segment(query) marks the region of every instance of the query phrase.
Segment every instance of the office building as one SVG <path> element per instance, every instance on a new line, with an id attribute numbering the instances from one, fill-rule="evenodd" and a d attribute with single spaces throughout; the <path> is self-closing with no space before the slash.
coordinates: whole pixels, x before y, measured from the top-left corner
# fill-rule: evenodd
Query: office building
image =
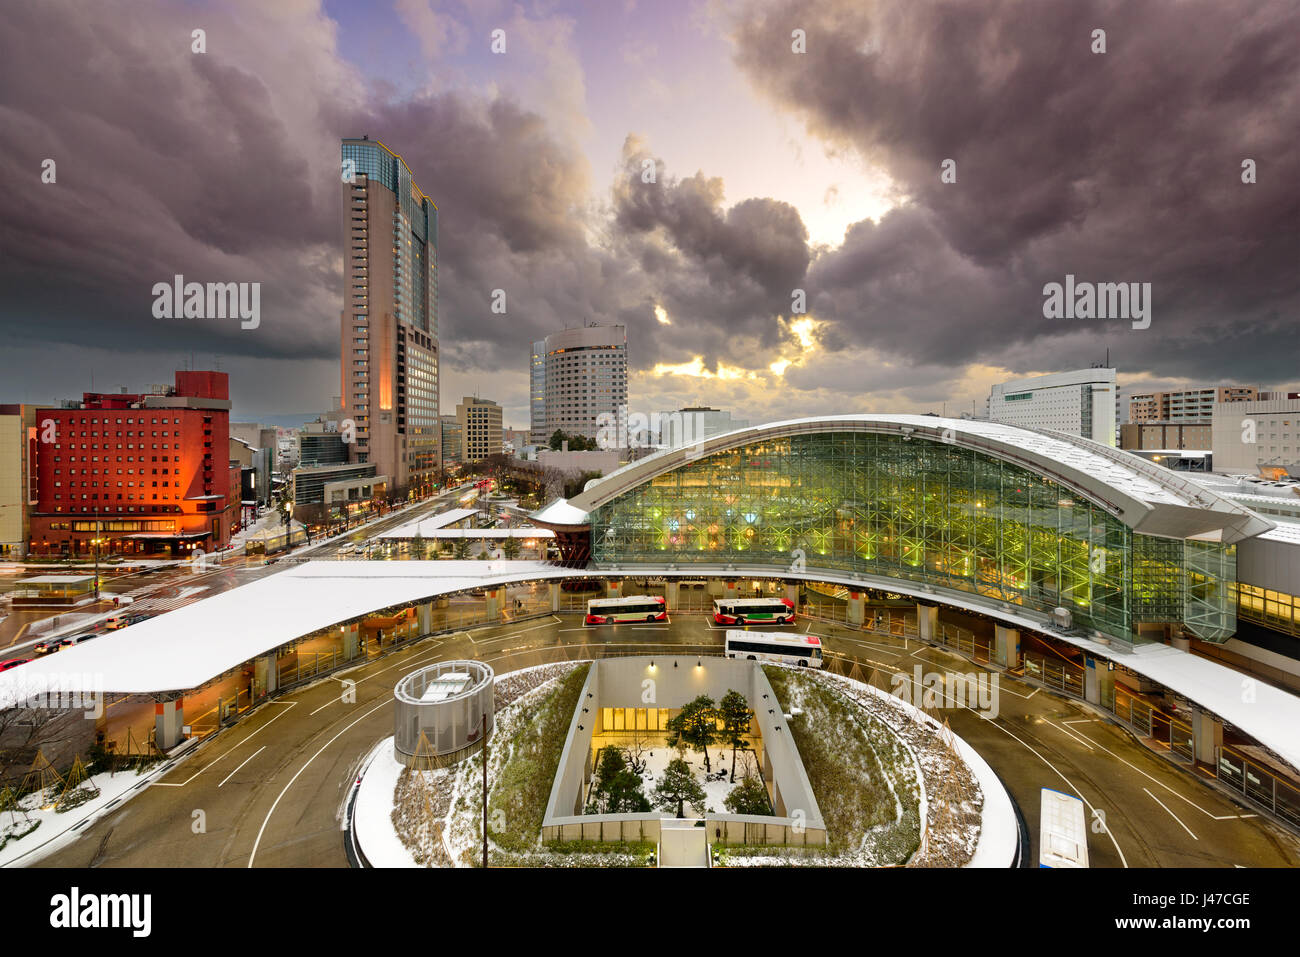
<path id="1" fill-rule="evenodd" d="M 1300 398 L 1223 402 L 1215 405 L 1212 418 L 1212 444 L 1214 467 L 1217 472 L 1300 477 Z"/>
<path id="2" fill-rule="evenodd" d="M 627 346 L 626 327 L 622 325 L 592 325 L 554 333 L 542 341 L 544 360 L 540 381 L 534 371 L 530 376 L 531 388 L 541 382 L 544 389 L 544 429 L 537 429 L 539 411 L 536 400 L 530 393 L 530 412 L 534 415 L 530 430 L 537 445 L 544 445 L 557 429 L 569 434 L 597 439 L 604 418 L 617 421 L 620 436 L 626 433 L 627 375 Z M 538 343 L 533 344 L 533 368 L 538 355 Z"/>
<path id="3" fill-rule="evenodd" d="M 457 407 L 457 418 L 461 431 L 461 461 L 468 463 L 477 462 L 490 455 L 499 454 L 503 451 L 502 428 L 502 409 L 495 401 L 474 397 L 465 397 Z"/>
<path id="4" fill-rule="evenodd" d="M 657 432 L 657 443 L 669 449 L 750 426 L 748 420 L 733 419 L 730 412 L 706 407 L 686 407 L 673 412 L 662 412 L 652 419 L 651 430 Z"/>
<path id="5" fill-rule="evenodd" d="M 988 420 L 1027 428 L 1053 430 L 1090 439 L 1104 445 L 1116 446 L 1117 405 L 1116 371 L 1112 368 L 1090 368 L 1013 380 L 993 386 L 988 401 Z"/>
<path id="6" fill-rule="evenodd" d="M 457 464 L 463 462 L 463 430 L 459 418 L 455 415 L 440 415 L 442 446 L 442 459 L 444 466 L 451 464 Z"/>
<path id="7" fill-rule="evenodd" d="M 177 371 L 174 387 L 154 386 L 150 392 L 138 394 L 84 393 L 81 401 L 35 411 L 35 426 L 41 439 L 48 427 L 51 441 L 36 441 L 36 502 L 30 514 L 30 550 L 39 555 L 91 556 L 97 539 L 99 554 L 143 554 L 181 557 L 197 548 L 209 553 L 229 544 L 232 526 L 239 522 L 240 472 L 229 463 L 229 398 L 227 373 L 212 371 Z"/>
<path id="8" fill-rule="evenodd" d="M 1193 422 L 1208 425 L 1212 416 L 1215 403 L 1256 400 L 1260 397 L 1258 388 L 1252 386 L 1220 386 L 1216 387 L 1200 387 L 1171 391 L 1135 393 L 1129 398 L 1129 421 L 1133 423 L 1160 422 L 1178 423 L 1183 422 Z"/>
<path id="9" fill-rule="evenodd" d="M 389 476 L 394 492 L 421 495 L 431 492 L 439 464 L 437 270 L 437 206 L 419 188 L 406 161 L 382 144 L 365 138 L 342 140 L 344 179 L 342 186 L 346 240 L 345 261 L 346 292 L 341 318 L 341 408 L 356 424 L 356 443 L 349 443 L 349 460 L 355 464 L 373 463 L 379 473 Z"/>
<path id="10" fill-rule="evenodd" d="M 549 438 L 546 428 L 546 339 L 532 342 L 530 361 L 530 382 L 529 399 L 530 405 L 529 444 L 537 446 L 546 444 Z"/>
<path id="11" fill-rule="evenodd" d="M 1211 450 L 1211 426 L 1209 421 L 1181 422 L 1157 421 L 1125 423 L 1120 427 L 1120 448 L 1131 451 L 1166 450 L 1186 450 L 1207 451 Z"/>
<path id="12" fill-rule="evenodd" d="M 28 509 L 35 502 L 33 481 L 37 435 L 35 424 L 36 408 L 29 404 L 0 405 L 0 560 L 18 560 L 26 557 L 29 539 Z"/>

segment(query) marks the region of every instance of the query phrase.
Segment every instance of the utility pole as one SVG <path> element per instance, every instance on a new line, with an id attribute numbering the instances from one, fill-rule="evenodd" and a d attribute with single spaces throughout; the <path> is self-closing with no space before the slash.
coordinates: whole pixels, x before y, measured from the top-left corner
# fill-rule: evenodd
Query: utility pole
<path id="1" fill-rule="evenodd" d="M 482 719 L 483 749 L 483 785 L 482 808 L 483 852 L 483 868 L 488 869 L 488 842 L 487 819 L 488 777 L 487 771 L 488 763 L 487 724 L 487 715 L 485 710 Z"/>

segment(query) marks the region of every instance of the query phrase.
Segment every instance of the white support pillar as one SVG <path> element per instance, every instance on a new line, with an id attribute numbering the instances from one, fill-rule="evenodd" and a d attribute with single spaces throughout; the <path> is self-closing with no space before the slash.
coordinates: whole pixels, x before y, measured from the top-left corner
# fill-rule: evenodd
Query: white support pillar
<path id="1" fill-rule="evenodd" d="M 865 608 L 865 596 L 863 592 L 850 590 L 847 605 L 847 623 L 851 625 L 862 625 L 864 620 Z"/>
<path id="2" fill-rule="evenodd" d="M 672 612 L 678 610 L 679 596 L 679 583 L 675 580 L 666 582 L 665 587 L 665 594 L 666 610 Z"/>
<path id="3" fill-rule="evenodd" d="M 1016 629 L 995 624 L 995 636 L 994 659 L 996 663 L 1008 669 L 1016 669 L 1020 664 L 1021 659 L 1020 650 L 1020 631 Z"/>
<path id="4" fill-rule="evenodd" d="M 278 689 L 278 673 L 274 654 L 256 658 L 254 664 L 254 690 L 255 698 L 273 693 Z"/>
<path id="5" fill-rule="evenodd" d="M 919 636 L 922 640 L 935 641 L 939 633 L 937 612 L 938 614 L 938 607 L 934 605 L 929 605 L 918 602 L 916 606 Z"/>
<path id="6" fill-rule="evenodd" d="M 499 586 L 488 590 L 485 600 L 485 615 L 488 620 L 494 620 L 499 618 L 501 614 L 504 592 L 504 586 Z"/>
<path id="7" fill-rule="evenodd" d="M 622 581 L 612 579 L 606 581 L 606 598 L 617 598 L 621 597 L 622 585 Z"/>
<path id="8" fill-rule="evenodd" d="M 160 751 L 166 752 L 182 742 L 183 712 L 183 698 L 178 698 L 172 700 L 156 702 L 155 715 L 155 742 Z"/>
<path id="9" fill-rule="evenodd" d="M 425 602 L 416 606 L 418 625 L 420 635 L 428 635 L 432 630 L 432 602 Z"/>
<path id="10" fill-rule="evenodd" d="M 1108 661 L 1089 656 L 1085 656 L 1084 697 L 1089 703 L 1105 708 L 1113 708 L 1114 674 Z"/>
<path id="11" fill-rule="evenodd" d="M 343 652 L 345 659 L 351 660 L 357 657 L 359 653 L 359 623 L 353 623 L 343 627 Z"/>
<path id="12" fill-rule="evenodd" d="M 1198 763 L 1212 765 L 1216 765 L 1218 750 L 1223 744 L 1223 725 L 1214 715 L 1201 711 L 1197 711 L 1193 720 L 1193 737 L 1195 758 Z"/>
<path id="13" fill-rule="evenodd" d="M 561 588 L 559 582 L 552 582 L 548 584 L 550 604 L 550 608 L 552 612 L 558 612 L 561 607 Z"/>

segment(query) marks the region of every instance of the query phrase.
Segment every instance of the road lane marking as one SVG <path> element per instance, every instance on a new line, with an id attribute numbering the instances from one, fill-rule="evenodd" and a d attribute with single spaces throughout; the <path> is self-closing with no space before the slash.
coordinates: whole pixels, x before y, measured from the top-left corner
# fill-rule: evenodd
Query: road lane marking
<path id="1" fill-rule="evenodd" d="M 1158 798 L 1147 788 L 1143 787 L 1144 792 L 1158 804 L 1195 840 L 1200 840 L 1173 811 Z"/>
<path id="2" fill-rule="evenodd" d="M 280 801 L 308 766 L 336 740 L 358 723 L 381 709 L 391 707 L 391 700 L 382 700 L 379 704 L 362 714 L 340 730 L 332 737 L 310 758 L 298 770 L 276 798 L 268 812 L 260 828 L 251 851 L 247 867 L 252 868 L 261 840 L 269 821 Z"/>
<path id="3" fill-rule="evenodd" d="M 1072 732 L 1070 730 L 1047 719 L 1044 719 L 1046 724 L 1056 728 L 1066 734 L 1067 736 L 1081 744 L 1090 751 L 1094 750 L 1092 745 L 1079 735 Z"/>
<path id="4" fill-rule="evenodd" d="M 184 781 L 175 783 L 169 782 L 155 782 L 153 786 L 164 787 L 183 787 L 192 781 L 205 771 L 213 767 L 236 749 L 250 740 L 289 711 L 293 707 L 297 705 L 297 701 L 276 700 L 266 703 L 270 705 L 280 705 L 285 706 L 285 710 L 281 711 L 260 727 L 244 738 L 232 745 L 228 750 L 217 757 L 208 765 L 200 769 Z M 198 746 L 202 748 L 202 743 Z"/>
<path id="5" fill-rule="evenodd" d="M 228 780 L 250 761 L 263 751 L 266 746 L 264 745 L 243 761 L 233 770 L 218 784 L 218 788 L 222 787 Z"/>
<path id="6" fill-rule="evenodd" d="M 1089 811 L 1095 810 L 1093 806 L 1063 773 L 1034 748 L 1007 728 L 996 721 L 989 721 L 990 726 L 997 728 L 1018 742 L 1047 765 L 1082 800 Z M 1127 861 L 1114 834 L 1108 826 L 1103 825 L 1104 831 L 1111 839 L 1120 858 L 1124 868 L 1128 868 Z"/>

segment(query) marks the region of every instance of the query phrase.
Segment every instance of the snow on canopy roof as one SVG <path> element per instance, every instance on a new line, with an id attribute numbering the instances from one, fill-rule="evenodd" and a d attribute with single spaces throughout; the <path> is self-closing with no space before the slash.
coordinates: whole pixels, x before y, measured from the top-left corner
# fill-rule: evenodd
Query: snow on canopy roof
<path id="1" fill-rule="evenodd" d="M 375 536 L 381 539 L 407 539 L 425 535 L 434 530 L 440 529 L 475 516 L 480 510 L 473 508 L 456 508 L 408 522 Z"/>
<path id="2" fill-rule="evenodd" d="M 402 562 L 328 561 L 310 562 L 201 600 L 0 673 L 0 705 L 34 681 L 53 681 L 67 675 L 94 675 L 106 692 L 143 694 L 193 689 L 237 666 L 303 636 L 391 608 L 452 592 L 515 581 L 571 577 L 573 572 L 544 562 L 467 560 Z"/>
<path id="3" fill-rule="evenodd" d="M 547 505 L 539 511 L 532 514 L 531 518 L 536 521 L 549 524 L 568 525 L 581 525 L 587 521 L 587 513 L 584 509 L 576 508 L 563 498 L 558 498 Z M 622 469 L 610 475 L 623 471 Z"/>
<path id="4" fill-rule="evenodd" d="M 941 442 L 975 450 L 1046 476 L 1101 506 L 1132 529 L 1148 534 L 1232 543 L 1268 530 L 1272 523 L 1209 488 L 1139 456 L 1072 435 L 991 422 L 907 414 L 860 414 L 796 419 L 743 428 L 690 445 L 662 451 L 629 464 L 597 480 L 565 506 L 586 513 L 581 521 L 571 518 L 567 524 L 581 524 L 595 508 L 657 476 L 703 456 L 768 439 L 830 432 L 859 431 Z M 537 521 L 558 521 L 542 517 L 551 506 L 534 516 Z"/>

